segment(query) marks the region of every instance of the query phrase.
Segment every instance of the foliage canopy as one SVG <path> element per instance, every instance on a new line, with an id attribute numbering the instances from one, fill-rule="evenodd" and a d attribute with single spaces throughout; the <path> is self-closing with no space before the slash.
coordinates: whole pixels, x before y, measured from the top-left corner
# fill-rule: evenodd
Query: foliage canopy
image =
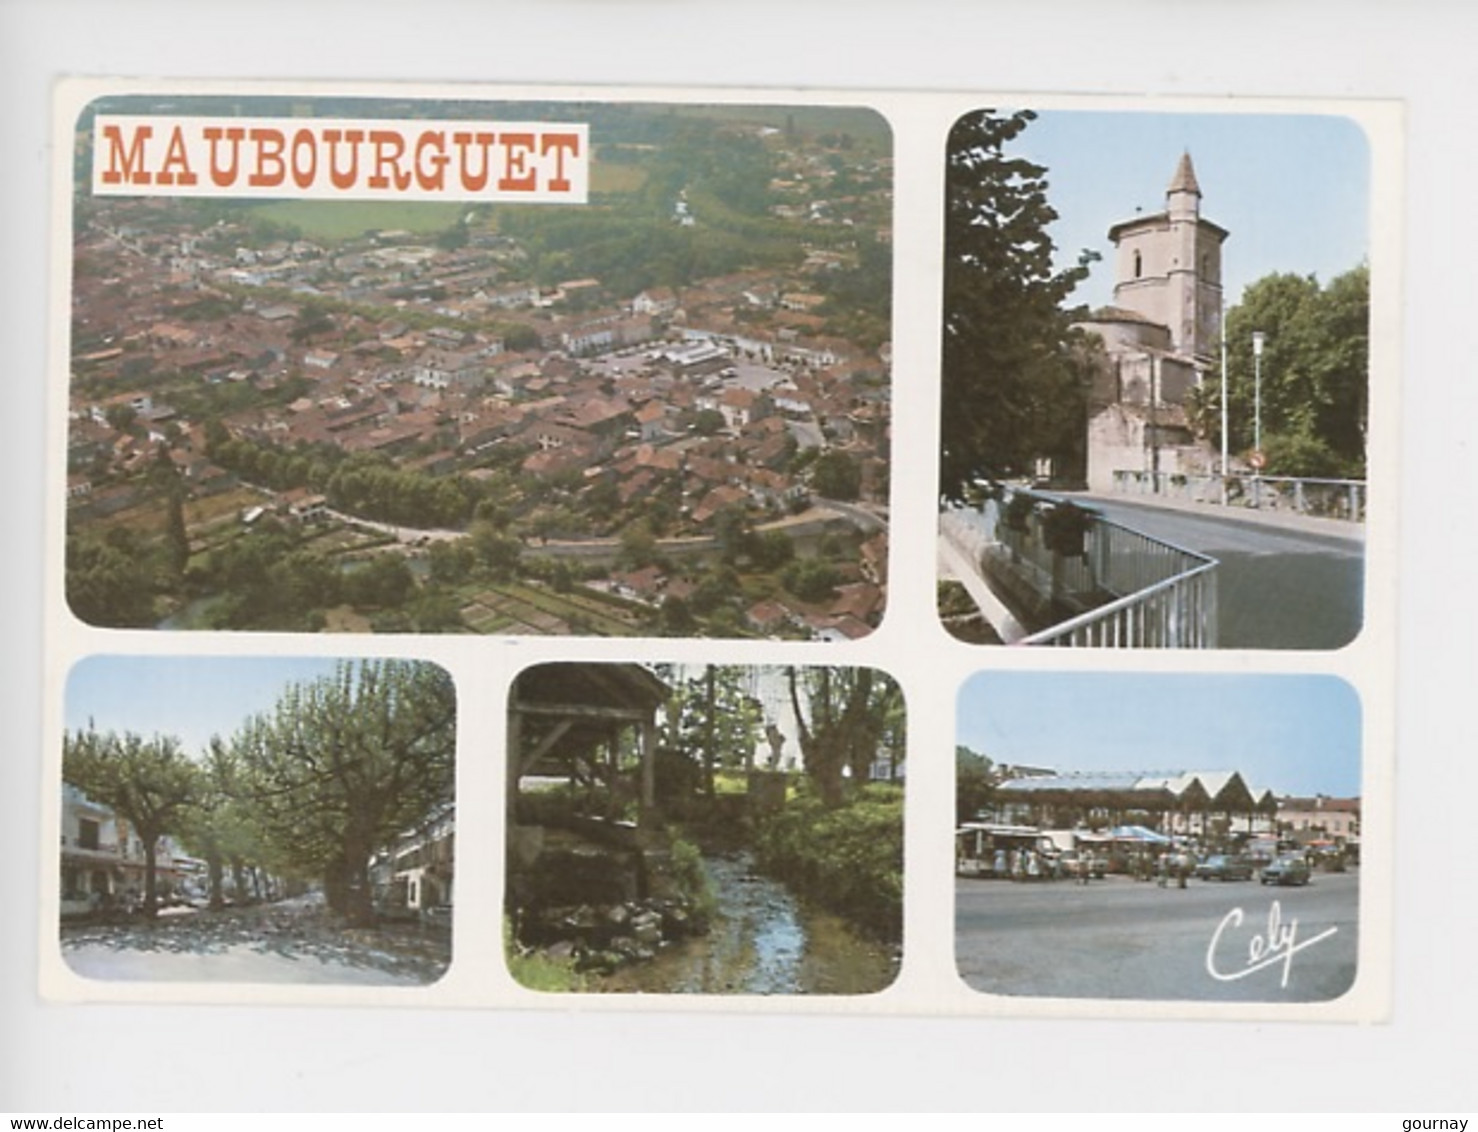
<path id="1" fill-rule="evenodd" d="M 942 362 L 941 493 L 958 500 L 976 478 L 1001 478 L 1028 473 L 1038 457 L 1072 458 L 1080 447 L 1086 411 L 1085 389 L 1071 351 L 1070 314 L 1062 305 L 1086 274 L 1092 257 L 1086 252 L 1075 269 L 1054 271 L 1054 245 L 1046 229 L 1058 216 L 1048 201 L 1046 169 L 1007 151 L 1036 116 L 1028 110 L 1005 115 L 987 110 L 965 115 L 952 129 L 948 144 L 945 214 L 945 309 Z"/>

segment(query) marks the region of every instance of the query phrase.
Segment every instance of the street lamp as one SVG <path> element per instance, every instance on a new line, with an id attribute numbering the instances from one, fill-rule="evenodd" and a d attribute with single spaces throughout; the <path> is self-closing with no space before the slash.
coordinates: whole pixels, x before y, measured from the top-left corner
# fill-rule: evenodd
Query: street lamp
<path id="1" fill-rule="evenodd" d="M 1254 463 L 1253 502 L 1254 508 L 1260 508 L 1260 473 L 1265 461 L 1262 449 L 1261 438 L 1260 373 L 1262 356 L 1266 335 L 1261 331 L 1253 331 L 1252 340 L 1255 366 L 1254 407 Z"/>
<path id="2" fill-rule="evenodd" d="M 1220 456 L 1221 506 L 1227 506 L 1228 447 L 1228 397 L 1227 374 L 1227 348 L 1225 332 L 1225 303 L 1223 298 L 1220 313 L 1220 350 L 1221 372 L 1220 403 Z"/>
<path id="3" fill-rule="evenodd" d="M 1261 359 L 1266 338 L 1265 332 L 1255 330 L 1252 334 L 1252 341 L 1255 364 L 1255 410 L 1254 433 L 1254 450 L 1260 454 L 1262 449 L 1261 438 L 1260 391 L 1261 381 L 1260 377 Z"/>

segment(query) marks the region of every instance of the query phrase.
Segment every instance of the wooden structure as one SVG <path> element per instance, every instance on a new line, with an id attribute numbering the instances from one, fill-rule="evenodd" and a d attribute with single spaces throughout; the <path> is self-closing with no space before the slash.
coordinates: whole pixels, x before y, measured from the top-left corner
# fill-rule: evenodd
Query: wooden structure
<path id="1" fill-rule="evenodd" d="M 573 662 L 544 664 L 527 669 L 515 679 L 508 707 L 508 799 L 510 826 L 516 823 L 521 780 L 531 776 L 567 778 L 572 796 L 580 801 L 585 816 L 612 822 L 621 817 L 624 790 L 632 774 L 622 768 L 623 743 L 629 752 L 633 744 L 638 757 L 635 792 L 640 815 L 650 812 L 655 801 L 656 712 L 671 693 L 667 685 L 647 669 L 637 664 Z"/>

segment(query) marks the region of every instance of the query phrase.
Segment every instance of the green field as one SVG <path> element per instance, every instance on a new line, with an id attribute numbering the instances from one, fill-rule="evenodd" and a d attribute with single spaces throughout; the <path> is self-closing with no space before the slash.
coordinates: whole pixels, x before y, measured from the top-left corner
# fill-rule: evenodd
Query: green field
<path id="1" fill-rule="evenodd" d="M 502 585 L 478 587 L 460 608 L 463 621 L 473 631 L 484 634 L 503 633 L 541 635 L 563 635 L 572 632 L 570 621 L 572 614 L 583 623 L 583 631 L 601 636 L 629 636 L 639 631 L 639 620 L 625 605 L 603 600 L 604 595 L 583 588 L 564 594 L 521 583 L 507 583 Z"/>
<path id="2" fill-rule="evenodd" d="M 369 231 L 404 230 L 420 234 L 433 234 L 449 229 L 470 206 L 465 203 L 447 202 L 281 200 L 249 207 L 253 217 L 298 229 L 306 239 L 341 240 L 360 236 Z"/>
<path id="3" fill-rule="evenodd" d="M 818 135 L 833 133 L 846 133 L 887 149 L 891 149 L 892 131 L 887 121 L 879 112 L 864 107 L 832 106 L 796 106 L 714 105 L 679 105 L 671 110 L 677 116 L 761 125 L 783 129 L 788 117 L 797 131 Z"/>
<path id="4" fill-rule="evenodd" d="M 646 183 L 648 176 L 645 170 L 636 166 L 597 161 L 592 162 L 590 168 L 590 193 L 635 193 Z"/>

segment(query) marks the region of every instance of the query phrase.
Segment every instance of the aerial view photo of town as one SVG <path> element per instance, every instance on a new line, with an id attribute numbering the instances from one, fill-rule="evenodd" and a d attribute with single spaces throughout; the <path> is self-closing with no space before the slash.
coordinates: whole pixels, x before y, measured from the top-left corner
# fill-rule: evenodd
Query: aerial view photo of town
<path id="1" fill-rule="evenodd" d="M 92 626 L 235 630 L 858 639 L 880 623 L 886 594 L 890 419 L 892 164 L 888 124 L 865 108 L 224 97 L 103 99 L 90 105 L 76 127 L 67 485 L 66 594 L 72 613 Z M 584 204 L 255 199 L 96 195 L 88 189 L 97 113 L 180 114 L 576 121 L 588 127 L 590 188 Z"/>

